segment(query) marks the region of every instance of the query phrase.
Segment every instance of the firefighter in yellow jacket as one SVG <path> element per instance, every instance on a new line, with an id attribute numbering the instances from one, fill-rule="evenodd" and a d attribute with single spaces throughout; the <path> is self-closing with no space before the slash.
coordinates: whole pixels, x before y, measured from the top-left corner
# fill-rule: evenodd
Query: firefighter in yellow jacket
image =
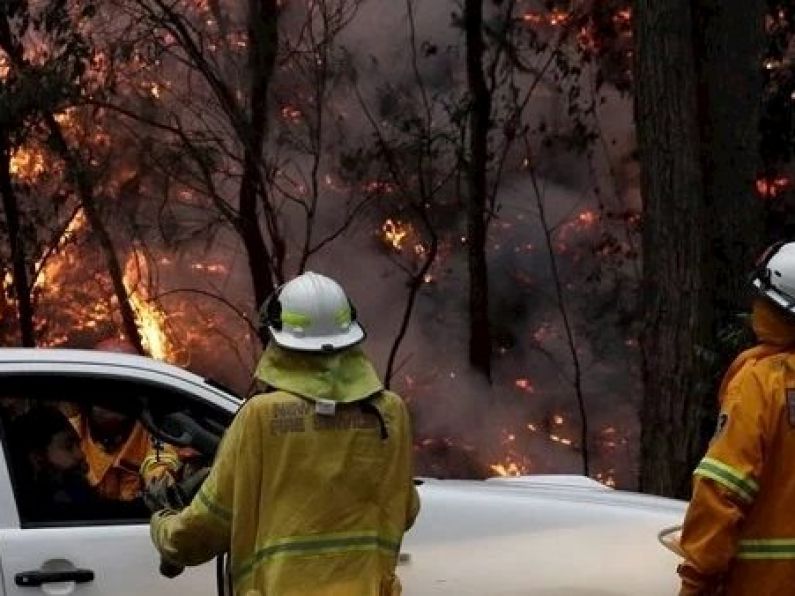
<path id="1" fill-rule="evenodd" d="M 395 570 L 402 537 L 418 513 L 419 501 L 412 479 L 411 460 L 412 442 L 407 408 L 399 397 L 385 389 L 363 352 L 356 347 L 366 336 L 343 289 L 331 279 L 307 272 L 282 287 L 263 308 L 272 339 L 255 374 L 265 392 L 252 398 L 240 410 L 224 438 L 209 476 L 189 507 L 180 513 L 166 510 L 152 516 L 152 539 L 165 561 L 174 565 L 196 565 L 228 550 L 231 555 L 231 572 L 235 595 L 241 596 L 383 596 L 401 593 Z"/>
<path id="2" fill-rule="evenodd" d="M 773 246 L 766 254 L 752 282 L 760 294 L 754 301 L 752 323 L 760 344 L 740 355 L 730 368 L 721 388 L 721 406 L 715 438 L 694 473 L 694 493 L 685 519 L 680 545 L 687 560 L 678 568 L 682 581 L 681 596 L 703 596 L 717 594 L 732 596 L 777 596 L 795 593 L 795 242 Z"/>

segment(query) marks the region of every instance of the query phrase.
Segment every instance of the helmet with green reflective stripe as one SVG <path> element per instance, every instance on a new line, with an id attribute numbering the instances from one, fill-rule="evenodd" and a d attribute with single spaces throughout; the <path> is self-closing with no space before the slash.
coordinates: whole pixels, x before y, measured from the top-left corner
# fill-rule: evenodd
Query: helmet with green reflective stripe
<path id="1" fill-rule="evenodd" d="M 751 282 L 760 294 L 764 295 L 776 305 L 791 315 L 795 315 L 795 242 L 777 242 L 768 248 L 757 263 Z"/>
<path id="2" fill-rule="evenodd" d="M 263 306 L 261 314 L 273 340 L 279 347 L 290 350 L 313 352 L 335 352 L 360 343 L 365 337 L 365 332 L 356 319 L 356 311 L 342 287 L 332 279 L 312 272 L 306 272 L 277 289 Z"/>

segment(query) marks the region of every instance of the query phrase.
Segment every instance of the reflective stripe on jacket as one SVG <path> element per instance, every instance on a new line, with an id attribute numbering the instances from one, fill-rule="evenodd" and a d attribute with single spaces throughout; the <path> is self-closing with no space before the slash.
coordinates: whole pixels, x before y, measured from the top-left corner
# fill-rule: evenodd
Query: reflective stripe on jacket
<path id="1" fill-rule="evenodd" d="M 181 513 L 165 512 L 152 517 L 152 538 L 163 556 L 175 563 L 197 565 L 230 548 L 234 589 L 236 595 L 377 596 L 400 593 L 394 573 L 403 532 L 411 526 L 420 506 L 411 473 L 412 444 L 408 412 L 401 398 L 386 390 L 367 401 L 379 411 L 374 413 L 356 403 L 338 403 L 334 415 L 318 414 L 312 400 L 282 390 L 254 397 L 243 406 L 224 437 L 210 475 L 191 505 Z M 387 428 L 386 438 L 382 438 L 379 414 Z M 344 383 L 336 392 L 343 395 Z"/>
<path id="2" fill-rule="evenodd" d="M 718 429 L 706 455 L 694 472 L 694 492 L 686 517 L 680 543 L 688 559 L 681 570 L 684 586 L 682 594 L 710 594 L 706 586 L 724 583 L 728 596 L 770 596 L 795 593 L 795 415 L 795 354 L 783 353 L 746 361 L 729 382 L 723 399 Z"/>

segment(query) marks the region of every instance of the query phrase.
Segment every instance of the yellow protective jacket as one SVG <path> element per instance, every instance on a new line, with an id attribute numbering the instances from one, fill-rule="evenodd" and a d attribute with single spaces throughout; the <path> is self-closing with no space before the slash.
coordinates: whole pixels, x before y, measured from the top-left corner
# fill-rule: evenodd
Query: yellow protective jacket
<path id="1" fill-rule="evenodd" d="M 680 542 L 687 561 L 679 569 L 682 579 L 682 595 L 775 596 L 795 593 L 795 348 L 795 325 L 761 299 L 754 304 L 754 328 L 761 344 L 740 356 L 731 368 L 723 385 L 718 429 L 705 457 L 694 472 L 694 492 L 685 520 Z"/>
<path id="2" fill-rule="evenodd" d="M 86 417 L 78 415 L 69 420 L 80 436 L 82 449 L 89 467 L 88 479 L 99 495 L 106 499 L 128 501 L 141 496 L 143 485 L 166 474 L 174 475 L 179 467 L 179 460 L 175 449 L 167 444 L 156 449 L 152 436 L 139 422 L 135 424 L 127 440 L 114 452 L 107 452 L 102 445 L 92 439 Z"/>
<path id="3" fill-rule="evenodd" d="M 257 371 L 258 380 L 275 390 L 252 398 L 241 409 L 224 437 L 209 477 L 189 507 L 179 513 L 165 511 L 152 517 L 152 539 L 163 557 L 175 564 L 197 565 L 229 549 L 235 595 L 368 596 L 400 594 L 395 569 L 402 537 L 418 513 L 419 502 L 413 482 L 411 464 L 412 441 L 407 407 L 397 395 L 384 390 L 369 362 L 358 348 L 332 355 L 296 354 L 271 346 L 266 352 Z"/>

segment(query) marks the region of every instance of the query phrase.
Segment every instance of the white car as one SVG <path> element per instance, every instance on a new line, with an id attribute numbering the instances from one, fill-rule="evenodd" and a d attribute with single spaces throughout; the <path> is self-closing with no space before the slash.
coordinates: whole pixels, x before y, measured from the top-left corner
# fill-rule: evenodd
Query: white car
<path id="1" fill-rule="evenodd" d="M 466 481 L 424 479 L 421 484 L 422 512 L 403 543 L 399 571 L 407 595 L 612 595 L 669 595 L 676 592 L 676 557 L 657 543 L 659 529 L 680 523 L 686 505 L 682 502 L 612 490 L 583 477 L 530 476 L 521 478 Z M 218 566 L 212 563 L 188 570 L 173 580 L 161 576 L 145 519 L 79 520 L 45 523 L 21 520 L 16 503 L 7 437 L 0 458 L 0 592 L 6 596 L 38 595 L 169 596 L 212 596 L 218 593 Z M 140 401 L 142 421 L 161 435 L 179 442 L 205 445 L 221 434 L 241 403 L 239 399 L 202 378 L 178 368 L 138 356 L 88 351 L 0 349 L 0 406 L 19 398 L 32 401 L 65 400 L 88 403 L 96 398 Z"/>

